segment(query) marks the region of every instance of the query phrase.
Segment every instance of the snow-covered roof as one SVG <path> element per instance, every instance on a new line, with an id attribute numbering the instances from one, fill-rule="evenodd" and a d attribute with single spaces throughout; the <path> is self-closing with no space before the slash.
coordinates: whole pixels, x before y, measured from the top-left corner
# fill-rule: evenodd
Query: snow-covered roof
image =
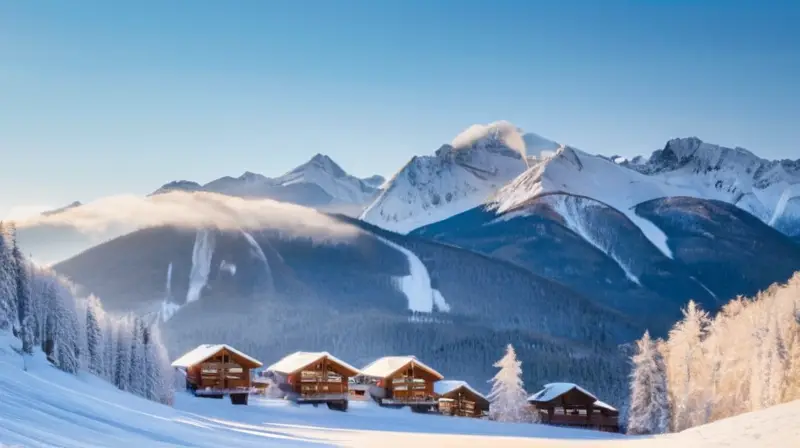
<path id="1" fill-rule="evenodd" d="M 573 389 L 576 389 L 587 395 L 597 401 L 597 397 L 581 387 L 573 383 L 551 383 L 545 385 L 543 389 L 529 397 L 527 401 L 548 402 L 568 392 Z"/>
<path id="2" fill-rule="evenodd" d="M 365 376 L 377 378 L 385 378 L 390 376 L 407 365 L 412 362 L 417 366 L 428 371 L 443 380 L 443 375 L 434 369 L 418 360 L 415 356 L 388 356 L 376 360 L 364 367 L 360 372 Z"/>
<path id="3" fill-rule="evenodd" d="M 358 369 L 327 352 L 295 352 L 285 357 L 268 367 L 266 370 L 283 374 L 291 374 L 326 357 L 335 363 L 339 364 L 345 368 L 351 370 L 356 375 L 360 373 Z"/>
<path id="4" fill-rule="evenodd" d="M 610 405 L 602 401 L 598 400 L 596 400 L 593 404 L 594 407 L 597 407 L 606 409 L 612 411 L 618 411 L 617 409 Z"/>
<path id="5" fill-rule="evenodd" d="M 463 387 L 478 396 L 485 399 L 487 398 L 482 394 L 470 386 L 467 382 L 458 380 L 442 380 L 434 383 L 434 392 L 438 395 L 444 395 L 453 391 L 461 387 Z"/>
<path id="6" fill-rule="evenodd" d="M 262 363 L 248 355 L 226 344 L 202 344 L 175 360 L 171 365 L 174 367 L 187 368 L 202 362 L 213 356 L 215 354 L 224 349 L 241 357 L 249 361 L 258 366 L 262 366 Z"/>

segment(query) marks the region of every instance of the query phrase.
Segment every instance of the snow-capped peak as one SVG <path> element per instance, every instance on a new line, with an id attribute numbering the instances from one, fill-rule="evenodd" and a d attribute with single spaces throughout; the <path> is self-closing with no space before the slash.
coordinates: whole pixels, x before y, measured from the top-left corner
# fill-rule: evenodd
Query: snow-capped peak
<path id="1" fill-rule="evenodd" d="M 455 137 L 450 144 L 443 145 L 431 156 L 415 156 L 384 185 L 383 193 L 362 213 L 362 220 L 386 229 L 402 233 L 406 233 L 418 227 L 438 221 L 478 206 L 491 197 L 497 190 L 523 172 L 528 166 L 527 155 L 556 150 L 560 145 L 534 134 L 524 134 L 519 128 L 505 121 L 499 121 L 485 125 L 473 125 Z"/>
<path id="2" fill-rule="evenodd" d="M 502 213 L 523 206 L 533 199 L 548 193 L 563 193 L 588 197 L 609 205 L 626 214 L 650 238 L 652 242 L 669 256 L 663 233 L 637 215 L 634 210 L 636 206 L 649 200 L 666 197 L 685 196 L 729 202 L 745 210 L 782 231 L 791 234 L 790 226 L 800 220 L 800 161 L 767 161 L 742 148 L 728 148 L 703 142 L 698 138 L 672 139 L 662 149 L 654 152 L 648 160 L 637 158 L 630 161 L 591 155 L 569 147 L 560 148 L 554 156 L 533 163 L 529 169 L 500 190 L 489 205 Z M 787 216 L 797 217 L 791 220 L 780 219 Z"/>
<path id="3" fill-rule="evenodd" d="M 258 173 L 247 171 L 237 177 L 225 176 L 203 185 L 185 180 L 171 182 L 156 190 L 153 195 L 177 190 L 184 191 L 208 191 L 235 196 L 250 197 L 266 197 L 280 201 L 315 207 L 337 206 L 358 207 L 357 211 L 375 197 L 383 177 L 376 176 L 362 180 L 348 174 L 328 156 L 316 153 L 311 159 L 277 178 L 270 178 Z M 335 211 L 347 211 L 337 207 Z"/>

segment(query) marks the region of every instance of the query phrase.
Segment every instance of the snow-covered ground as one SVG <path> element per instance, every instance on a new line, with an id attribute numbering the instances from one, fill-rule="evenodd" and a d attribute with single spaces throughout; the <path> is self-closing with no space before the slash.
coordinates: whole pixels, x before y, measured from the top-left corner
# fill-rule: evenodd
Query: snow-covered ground
<path id="1" fill-rule="evenodd" d="M 162 447 L 186 446 L 197 447 L 304 446 L 325 445 L 369 447 L 402 445 L 448 447 L 464 446 L 509 447 L 610 447 L 624 444 L 636 448 L 714 446 L 791 446 L 800 441 L 800 401 L 737 417 L 669 436 L 653 438 L 632 438 L 621 435 L 527 424 L 508 424 L 453 417 L 414 414 L 407 410 L 385 410 L 367 402 L 352 402 L 348 413 L 331 411 L 324 407 L 297 406 L 281 400 L 253 399 L 249 406 L 234 406 L 227 400 L 195 398 L 183 393 L 177 394 L 175 407 L 168 407 L 128 394 L 93 376 L 83 373 L 77 376 L 66 374 L 52 367 L 39 355 L 27 360 L 28 371 L 23 370 L 22 358 L 9 347 L 17 343 L 8 337 L 0 337 L 0 446 L 49 447 Z"/>

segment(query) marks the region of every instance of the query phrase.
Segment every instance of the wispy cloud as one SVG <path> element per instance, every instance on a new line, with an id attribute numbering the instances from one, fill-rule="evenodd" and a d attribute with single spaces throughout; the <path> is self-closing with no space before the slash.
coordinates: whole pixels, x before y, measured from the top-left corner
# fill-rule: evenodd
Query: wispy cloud
<path id="1" fill-rule="evenodd" d="M 312 237 L 320 243 L 341 241 L 355 237 L 359 233 L 355 227 L 344 224 L 324 214 L 305 207 L 264 199 L 245 199 L 210 193 L 196 193 L 173 192 L 167 194 L 145 197 L 130 195 L 108 197 L 48 216 L 38 215 L 15 221 L 20 232 L 21 245 L 47 263 L 66 258 L 101 242 L 144 228 L 162 226 L 173 226 L 193 229 L 211 227 L 227 230 L 239 230 L 254 231 L 262 229 L 274 229 L 289 237 L 294 236 Z"/>

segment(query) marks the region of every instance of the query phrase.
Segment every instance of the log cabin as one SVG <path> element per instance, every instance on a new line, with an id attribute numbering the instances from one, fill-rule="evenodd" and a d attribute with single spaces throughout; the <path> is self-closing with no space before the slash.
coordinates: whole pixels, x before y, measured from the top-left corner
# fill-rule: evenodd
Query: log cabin
<path id="1" fill-rule="evenodd" d="M 619 432 L 618 410 L 606 403 L 601 401 L 595 396 L 583 388 L 573 383 L 553 383 L 545 385 L 543 389 L 529 397 L 528 401 L 540 415 L 542 423 L 558 426 L 579 427 L 611 432 Z"/>
<path id="2" fill-rule="evenodd" d="M 450 380 L 437 381 L 434 385 L 434 391 L 439 403 L 438 410 L 445 415 L 480 418 L 488 414 L 489 408 L 489 402 L 487 398 L 464 381 Z"/>
<path id="3" fill-rule="evenodd" d="M 359 379 L 362 384 L 369 384 L 369 395 L 381 405 L 395 407 L 409 406 L 415 412 L 430 412 L 438 410 L 438 402 L 434 390 L 434 383 L 443 379 L 443 375 L 420 361 L 415 356 L 391 356 L 380 358 L 363 368 Z"/>
<path id="4" fill-rule="evenodd" d="M 325 403 L 331 409 L 346 411 L 348 406 L 349 394 L 349 379 L 359 374 L 359 370 L 326 352 L 297 352 L 287 356 L 267 368 L 268 373 L 287 399 L 300 403 L 309 403 L 315 405 Z"/>
<path id="5" fill-rule="evenodd" d="M 170 364 L 184 374 L 186 379 L 186 388 L 196 396 L 220 398 L 228 394 L 233 404 L 247 404 L 249 395 L 252 391 L 250 370 L 263 366 L 261 362 L 226 344 L 203 344 L 185 354 Z"/>

